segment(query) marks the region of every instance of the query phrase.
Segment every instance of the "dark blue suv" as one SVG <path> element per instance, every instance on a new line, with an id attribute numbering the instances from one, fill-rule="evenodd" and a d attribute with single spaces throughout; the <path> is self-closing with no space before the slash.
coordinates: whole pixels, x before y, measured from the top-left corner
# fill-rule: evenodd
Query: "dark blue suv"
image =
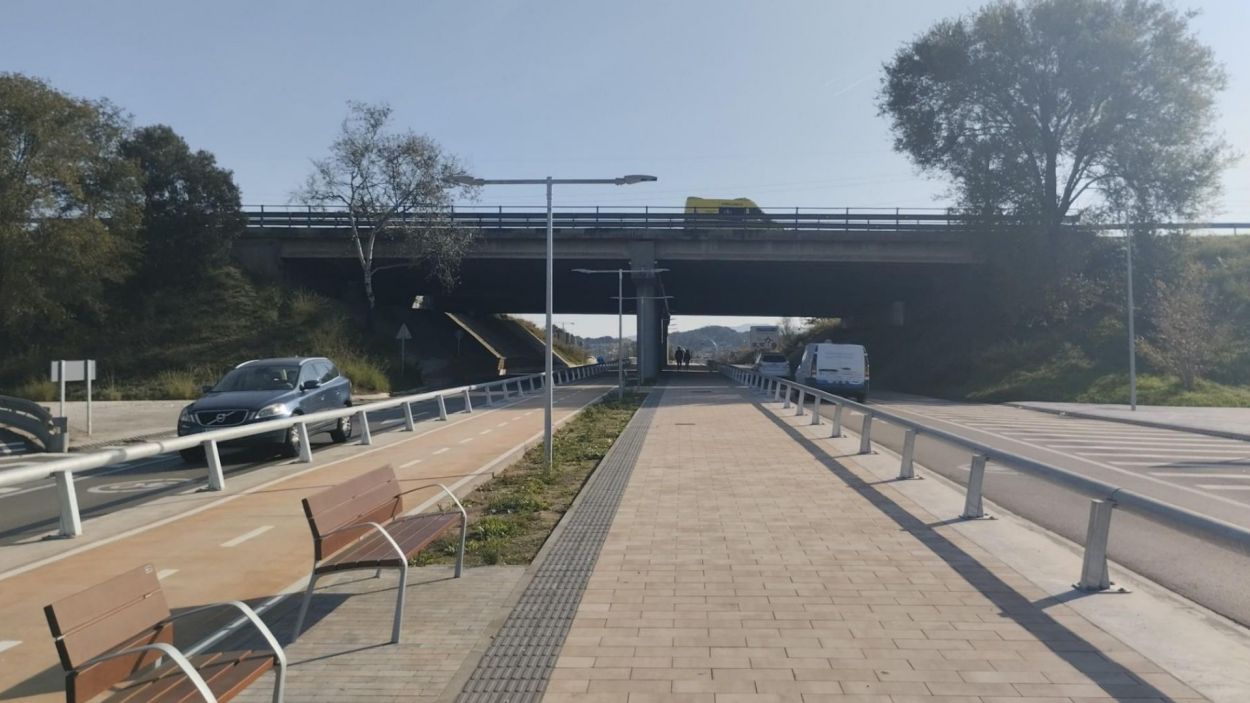
<path id="1" fill-rule="evenodd" d="M 329 359 L 318 357 L 292 357 L 255 360 L 242 363 L 229 372 L 216 385 L 204 387 L 204 395 L 181 411 L 177 433 L 181 436 L 351 406 L 351 383 Z M 228 446 L 263 445 L 275 447 L 285 456 L 297 456 L 299 450 L 298 429 L 293 427 L 258 434 L 228 442 Z M 346 442 L 352 434 L 351 416 L 309 427 L 310 433 L 327 431 L 335 442 Z M 202 447 L 180 451 L 184 461 L 195 462 L 203 458 Z"/>

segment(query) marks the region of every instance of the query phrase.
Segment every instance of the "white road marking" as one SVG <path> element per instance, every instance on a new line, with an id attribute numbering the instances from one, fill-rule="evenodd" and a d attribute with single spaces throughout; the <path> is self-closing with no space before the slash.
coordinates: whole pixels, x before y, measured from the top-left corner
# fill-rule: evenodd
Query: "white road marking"
<path id="1" fill-rule="evenodd" d="M 474 441 L 475 438 L 466 438 L 458 441 L 459 444 L 465 444 Z"/>
<path id="2" fill-rule="evenodd" d="M 16 492 L 23 490 L 23 489 L 16 487 L 0 487 L 0 496 Z"/>
<path id="3" fill-rule="evenodd" d="M 506 426 L 508 423 L 508 421 L 504 421 L 499 423 L 495 426 L 498 428 Z"/>
<path id="4" fill-rule="evenodd" d="M 220 546 L 226 548 L 231 548 L 256 537 L 272 529 L 273 525 L 266 525 L 255 529 L 246 533 L 221 544 Z"/>
<path id="5" fill-rule="evenodd" d="M 1148 472 L 1153 476 L 1171 478 L 1219 479 L 1236 480 L 1250 480 L 1250 475 L 1238 475 L 1214 473 L 1165 472 Z"/>
<path id="6" fill-rule="evenodd" d="M 9 640 L 0 641 L 0 652 L 3 652 L 7 650 L 15 647 L 21 644 L 21 641 Z"/>
<path id="7" fill-rule="evenodd" d="M 490 433 L 494 431 L 491 429 L 486 429 L 479 432 L 479 436 L 481 435 L 485 435 Z"/>
<path id="8" fill-rule="evenodd" d="M 1240 455 L 1240 457 L 1250 457 L 1250 449 L 1205 449 L 1182 447 L 1145 447 L 1141 444 L 1134 447 L 1112 447 L 1108 444 L 1051 444 L 1050 447 L 1056 449 L 1074 449 L 1085 450 L 1092 449 L 1096 452 L 1113 452 L 1121 454 L 1148 454 L 1152 453 L 1161 455 L 1168 454 L 1227 454 Z"/>
<path id="9" fill-rule="evenodd" d="M 1163 461 L 1191 458 L 1209 461 L 1224 459 L 1230 460 L 1245 459 L 1250 455 L 1244 453 L 1231 454 L 1222 450 L 1145 450 L 1137 451 L 1126 448 L 1115 451 L 1083 451 L 1075 454 L 1080 456 L 1099 457 L 1121 457 L 1127 459 L 1142 459 L 1154 457 L 1158 457 Z"/>
<path id="10" fill-rule="evenodd" d="M 158 571 L 157 576 L 158 580 L 163 580 L 173 575 L 179 571 L 178 569 L 165 569 Z"/>
<path id="11" fill-rule="evenodd" d="M 1206 490 L 1223 491 L 1250 491 L 1250 485 L 1232 485 L 1210 484 L 1198 484 L 1198 487 Z"/>
<path id="12" fill-rule="evenodd" d="M 421 463 L 424 459 L 416 459 L 400 464 L 398 468 L 405 468 Z"/>
<path id="13" fill-rule="evenodd" d="M 434 455 L 436 455 L 444 453 L 450 450 L 450 448 L 443 447 L 433 452 Z"/>
<path id="14" fill-rule="evenodd" d="M 1121 467 L 1109 462 L 1073 454 L 1065 455 L 1123 474 L 1134 476 L 1178 490 L 1233 505 L 1240 508 L 1244 507 L 1244 502 L 1194 489 L 1186 485 L 1176 483 Z M 945 420 L 946 424 L 963 429 L 988 435 L 1033 448 L 1058 454 L 1065 454 L 1063 451 L 1053 450 L 1037 441 L 992 431 L 964 422 Z M 924 418 L 928 415 L 922 411 L 899 408 L 901 414 Z"/>

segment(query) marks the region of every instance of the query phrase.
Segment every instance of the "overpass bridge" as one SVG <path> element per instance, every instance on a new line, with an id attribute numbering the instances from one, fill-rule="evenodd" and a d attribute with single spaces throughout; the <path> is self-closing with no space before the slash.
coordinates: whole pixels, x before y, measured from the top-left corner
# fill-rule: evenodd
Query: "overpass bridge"
<path id="1" fill-rule="evenodd" d="M 564 314 L 614 314 L 616 287 L 602 277 L 576 275 L 573 269 L 666 268 L 663 278 L 636 276 L 629 296 L 637 297 L 644 376 L 654 377 L 671 314 L 830 317 L 897 322 L 919 303 L 930 299 L 980 262 L 980 239 L 1034 226 L 1021 218 L 975 216 L 943 209 L 769 208 L 762 214 L 694 214 L 679 207 L 567 207 L 554 209 L 555 311 Z M 407 266 L 392 242 L 379 241 L 378 259 L 381 266 L 399 265 L 378 273 L 373 282 L 380 304 L 407 305 L 422 295 L 427 305 L 444 311 L 536 313 L 544 310 L 546 211 L 541 207 L 457 207 L 448 214 L 454 223 L 477 232 L 477 238 L 463 260 L 457 285 L 448 291 L 418 266 Z M 256 206 L 247 208 L 248 230 L 235 245 L 236 258 L 253 272 L 284 275 L 333 295 L 357 295 L 360 271 L 347 235 L 347 212 Z M 669 295 L 667 301 L 644 300 Z M 1068 226 L 1082 228 L 1074 217 Z"/>
<path id="2" fill-rule="evenodd" d="M 976 238 L 996 229 L 1027 226 L 1016 218 L 973 219 L 945 210 L 886 210 L 793 208 L 760 215 L 691 214 L 680 208 L 558 208 L 554 213 L 555 311 L 564 314 L 611 314 L 617 312 L 616 287 L 604 278 L 574 274 L 576 268 L 666 268 L 662 278 L 635 276 L 627 296 L 638 297 L 639 335 L 644 350 L 662 348 L 671 314 L 834 316 L 883 320 L 910 301 L 925 299 L 953 273 L 978 263 Z M 544 311 L 545 208 L 468 207 L 451 212 L 453 222 L 477 232 L 476 240 L 463 260 L 457 285 L 448 291 L 418 267 L 399 267 L 379 272 L 374 283 L 380 304 L 406 305 L 421 295 L 429 306 L 446 311 L 535 313 Z M 348 238 L 346 212 L 247 207 L 248 231 L 235 245 L 235 257 L 253 272 L 287 276 L 329 293 L 354 295 L 359 286 L 359 268 Z M 404 263 L 393 244 L 381 240 L 378 258 L 381 266 Z M 644 374 L 652 376 L 657 368 L 658 355 L 644 352 Z M 645 300 L 670 295 L 669 300 Z"/>

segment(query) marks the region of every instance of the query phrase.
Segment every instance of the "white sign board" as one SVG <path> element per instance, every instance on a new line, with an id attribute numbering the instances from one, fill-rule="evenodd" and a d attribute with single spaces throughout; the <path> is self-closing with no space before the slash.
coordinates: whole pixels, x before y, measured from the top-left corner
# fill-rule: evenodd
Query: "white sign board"
<path id="1" fill-rule="evenodd" d="M 401 323 L 401 326 L 398 331 L 395 338 L 398 340 L 407 340 L 412 339 L 412 336 L 406 324 L 407 323 Z"/>
<path id="2" fill-rule="evenodd" d="M 52 361 L 50 365 L 51 382 L 57 383 L 61 381 L 59 370 L 64 363 L 66 382 L 80 382 L 89 380 L 96 381 L 96 360 L 66 360 L 62 361 Z"/>

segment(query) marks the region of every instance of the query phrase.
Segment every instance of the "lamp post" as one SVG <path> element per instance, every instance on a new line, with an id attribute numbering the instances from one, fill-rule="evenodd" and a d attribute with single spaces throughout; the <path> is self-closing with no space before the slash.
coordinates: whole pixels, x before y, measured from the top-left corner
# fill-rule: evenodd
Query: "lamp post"
<path id="1" fill-rule="evenodd" d="M 1137 397 L 1135 339 L 1135 312 L 1133 284 L 1133 237 L 1131 229 L 1125 231 L 1126 248 L 1126 268 L 1128 328 L 1129 368 L 1130 406 L 1131 411 L 1135 411 L 1137 407 Z"/>
<path id="2" fill-rule="evenodd" d="M 633 273 L 654 274 L 668 271 L 668 269 L 655 268 L 651 269 L 604 269 L 600 270 L 588 269 L 574 269 L 574 272 L 584 274 L 605 274 L 616 273 L 618 277 L 618 399 L 623 399 L 624 379 L 623 302 L 623 277 L 626 272 Z"/>
<path id="3" fill-rule="evenodd" d="M 547 214 L 546 233 L 546 284 L 545 365 L 544 388 L 545 393 L 544 422 L 545 466 L 549 471 L 553 466 L 553 407 L 554 403 L 553 374 L 553 226 L 552 191 L 554 185 L 627 185 L 658 180 L 655 176 L 634 174 L 612 179 L 557 179 L 550 177 L 539 179 L 485 179 L 464 175 L 452 177 L 451 182 L 460 185 L 478 186 L 493 185 L 545 185 Z"/>

